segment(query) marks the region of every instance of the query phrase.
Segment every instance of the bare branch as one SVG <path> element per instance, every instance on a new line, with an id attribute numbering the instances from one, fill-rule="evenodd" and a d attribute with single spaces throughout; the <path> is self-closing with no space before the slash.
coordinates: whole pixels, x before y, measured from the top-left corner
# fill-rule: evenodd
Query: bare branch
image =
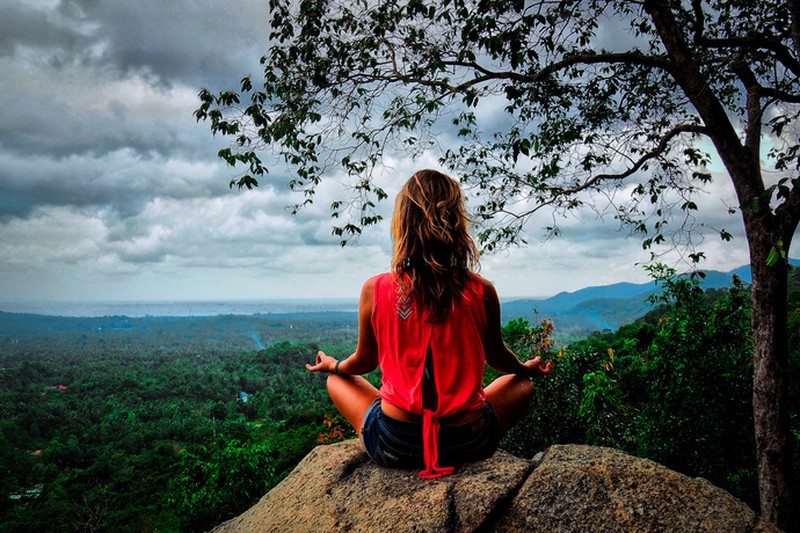
<path id="1" fill-rule="evenodd" d="M 567 57 L 560 61 L 549 65 L 533 74 L 526 74 L 510 71 L 493 71 L 475 62 L 446 61 L 444 65 L 456 67 L 470 68 L 482 74 L 474 79 L 457 86 L 456 89 L 471 86 L 484 81 L 506 79 L 523 83 L 534 83 L 547 78 L 555 73 L 577 65 L 606 64 L 617 64 L 621 63 L 659 68 L 669 70 L 671 65 L 665 56 L 651 56 L 637 52 L 619 53 L 579 54 Z"/>
<path id="2" fill-rule="evenodd" d="M 773 53 L 776 59 L 796 75 L 800 76 L 800 62 L 793 55 L 791 50 L 778 41 L 762 36 L 751 35 L 746 37 L 731 37 L 723 39 L 712 39 L 704 37 L 705 19 L 701 0 L 693 0 L 692 3 L 695 16 L 696 25 L 694 33 L 694 41 L 697 45 L 712 48 L 729 48 L 755 50 L 767 50 Z M 793 30 L 797 21 L 792 20 Z"/>
<path id="3" fill-rule="evenodd" d="M 760 94 L 764 96 L 773 98 L 773 99 L 788 103 L 800 103 L 800 95 L 796 94 L 789 93 L 778 89 L 767 87 L 761 87 L 759 90 Z"/>
<path id="4" fill-rule="evenodd" d="M 666 151 L 670 142 L 676 137 L 685 133 L 702 134 L 708 134 L 707 128 L 694 124 L 682 124 L 674 127 L 665 134 L 654 149 L 644 154 L 638 159 L 629 168 L 622 172 L 618 173 L 598 174 L 593 176 L 584 182 L 573 187 L 566 188 L 562 187 L 552 187 L 547 189 L 555 195 L 572 195 L 592 187 L 598 183 L 604 181 L 615 181 L 625 179 L 641 169 L 643 165 L 659 156 Z"/>
<path id="5" fill-rule="evenodd" d="M 763 113 L 763 109 L 761 105 L 761 93 L 763 88 L 759 83 L 755 75 L 741 58 L 737 58 L 731 65 L 732 69 L 737 75 L 744 85 L 746 93 L 746 100 L 747 122 L 745 136 L 745 146 L 750 150 L 754 157 L 758 158 L 761 144 L 761 132 Z"/>

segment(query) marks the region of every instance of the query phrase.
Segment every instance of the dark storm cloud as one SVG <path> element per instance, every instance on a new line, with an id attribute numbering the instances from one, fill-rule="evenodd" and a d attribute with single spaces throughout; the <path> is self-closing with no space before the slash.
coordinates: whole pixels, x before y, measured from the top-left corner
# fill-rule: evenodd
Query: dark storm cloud
<path id="1" fill-rule="evenodd" d="M 159 181 L 156 176 L 146 174 L 146 165 L 139 165 L 137 179 L 129 180 L 114 174 L 114 169 L 99 168 L 102 164 L 111 167 L 114 163 L 109 159 L 100 164 L 93 160 L 80 159 L 64 160 L 11 160 L 0 157 L 4 163 L 0 171 L 0 188 L 3 192 L 3 199 L 0 203 L 0 220 L 10 217 L 24 217 L 39 206 L 105 206 L 118 212 L 124 216 L 129 216 L 139 211 L 148 200 L 161 192 L 157 187 Z"/>
<path id="2" fill-rule="evenodd" d="M 136 112 L 110 109 L 106 111 L 68 109 L 58 97 L 29 100 L 26 107 L 14 106 L 19 100 L 20 94 L 6 92 L 0 95 L 0 108 L 5 109 L 4 119 L 0 124 L 0 147 L 21 154 L 47 154 L 56 158 L 77 154 L 88 154 L 96 158 L 126 147 L 142 154 L 155 153 L 166 155 L 176 149 L 187 151 L 196 145 L 197 139 L 183 139 L 178 135 L 173 124 L 164 123 L 156 117 L 136 116 Z M 191 144 L 181 146 L 182 139 Z"/>
<path id="3" fill-rule="evenodd" d="M 0 56 L 4 80 L 0 84 L 0 107 L 5 111 L 0 127 L 0 146 L 23 153 L 50 153 L 57 157 L 79 153 L 101 154 L 127 147 L 143 152 L 170 153 L 182 141 L 197 142 L 197 138 L 187 139 L 175 132 L 175 126 L 184 127 L 198 101 L 195 96 L 201 87 L 227 88 L 258 66 L 258 59 L 263 47 L 260 37 L 265 26 L 264 5 L 256 1 L 237 5 L 198 2 L 97 2 L 64 0 L 56 10 L 31 7 L 16 3 L 5 8 L 0 27 Z M 162 92 L 165 102 L 177 88 L 185 91 L 184 124 L 174 124 L 174 117 L 143 113 L 137 107 L 136 94 L 114 94 L 108 82 L 115 79 L 139 79 L 154 92 Z"/>
<path id="4" fill-rule="evenodd" d="M 21 3 L 10 3 L 3 8 L 3 15 L 0 19 L 0 56 L 6 56 L 14 54 L 22 46 L 31 47 L 41 52 L 48 51 L 47 57 L 55 57 L 68 51 L 78 49 L 89 44 L 90 39 L 80 33 L 77 29 L 57 20 L 52 14 L 48 14 Z"/>
<path id="5" fill-rule="evenodd" d="M 40 62 L 55 68 L 73 64 L 97 68 L 112 67 L 126 73 L 141 72 L 167 85 L 175 83 L 197 86 L 209 85 L 215 88 L 235 82 L 244 73 L 257 68 L 259 56 L 265 51 L 266 5 L 256 0 L 233 3 L 146 0 L 134 2 L 119 2 L 75 0 L 62 0 L 56 8 L 12 2 L 5 6 L 0 21 L 0 56 L 19 54 L 22 48 L 31 48 Z"/>
<path id="6" fill-rule="evenodd" d="M 97 63 L 110 65 L 124 72 L 142 72 L 166 85 L 181 84 L 197 87 L 209 85 L 215 88 L 235 82 L 249 69 L 257 68 L 259 55 L 265 46 L 266 4 L 256 1 L 236 3 L 146 0 L 135 2 L 105 2 L 78 0 L 63 0 L 59 9 L 63 16 L 78 24 L 95 26 L 92 37 L 102 50 L 96 59 Z"/>
<path id="7" fill-rule="evenodd" d="M 216 153 L 223 142 L 209 135 L 207 124 L 197 124 L 192 116 L 198 88 L 236 80 L 258 61 L 257 37 L 263 28 L 263 4 L 253 1 L 237 5 L 201 2 L 105 2 L 65 0 L 56 5 L 12 3 L 5 7 L 0 25 L 0 107 L 3 111 L 0 132 L 0 219 L 27 216 L 39 206 L 105 207 L 123 216 L 132 216 L 155 198 L 191 198 L 224 194 L 230 172 L 222 175 Z M 171 175 L 166 167 L 176 161 L 203 165 L 182 176 Z"/>
<path id="8" fill-rule="evenodd" d="M 65 206 L 102 208 L 112 210 L 122 217 L 132 216 L 140 212 L 147 203 L 157 199 L 187 200 L 233 195 L 227 185 L 227 170 L 211 156 L 205 159 L 177 158 L 174 154 L 169 157 L 155 153 L 141 154 L 132 149 L 124 149 L 101 156 L 85 155 L 57 158 L 45 156 L 18 155 L 0 151 L 0 221 L 13 217 L 25 217 L 39 207 Z M 269 189 L 271 184 L 265 183 L 262 189 Z"/>

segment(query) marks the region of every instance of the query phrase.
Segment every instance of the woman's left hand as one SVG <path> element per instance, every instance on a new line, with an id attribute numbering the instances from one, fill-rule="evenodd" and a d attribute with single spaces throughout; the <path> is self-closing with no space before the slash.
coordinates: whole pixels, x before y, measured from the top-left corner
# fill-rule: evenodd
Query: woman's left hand
<path id="1" fill-rule="evenodd" d="M 323 352 L 319 351 L 316 357 L 314 365 L 306 364 L 307 370 L 314 372 L 326 372 L 331 373 L 334 371 L 337 360 L 335 358 L 328 356 Z"/>
<path id="2" fill-rule="evenodd" d="M 552 366 L 550 362 L 544 363 L 541 358 L 538 356 L 534 358 L 523 363 L 526 366 L 529 373 L 529 377 L 534 378 L 539 376 L 548 374 L 551 370 Z"/>

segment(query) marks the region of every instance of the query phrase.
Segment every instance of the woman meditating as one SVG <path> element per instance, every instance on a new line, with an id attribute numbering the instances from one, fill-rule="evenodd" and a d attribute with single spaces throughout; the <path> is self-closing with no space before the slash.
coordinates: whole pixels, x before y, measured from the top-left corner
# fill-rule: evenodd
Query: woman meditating
<path id="1" fill-rule="evenodd" d="M 359 306 L 359 332 L 357 349 L 350 357 L 339 361 L 319 351 L 314 365 L 306 365 L 311 372 L 328 372 L 327 389 L 336 407 L 355 428 L 369 457 L 381 466 L 422 469 L 419 477 L 432 478 L 452 473 L 454 465 L 488 458 L 495 452 L 502 435 L 523 415 L 534 393 L 531 379 L 551 371 L 538 357 L 522 364 L 501 340 L 500 303 L 493 285 L 476 274 L 479 253 L 470 235 L 462 191 L 457 181 L 435 170 L 422 170 L 412 175 L 397 197 L 392 223 L 394 247 L 391 272 L 372 277 L 363 285 Z M 485 363 L 505 374 L 483 389 L 482 382 Z M 379 365 L 383 374 L 380 391 L 359 375 L 373 371 Z"/>

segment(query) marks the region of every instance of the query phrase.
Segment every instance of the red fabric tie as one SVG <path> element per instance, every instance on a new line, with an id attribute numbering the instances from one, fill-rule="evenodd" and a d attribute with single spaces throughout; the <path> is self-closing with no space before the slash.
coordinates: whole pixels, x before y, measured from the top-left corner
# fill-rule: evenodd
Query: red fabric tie
<path id="1" fill-rule="evenodd" d="M 440 423 L 434 416 L 433 411 L 427 410 L 423 410 L 423 453 L 425 465 L 425 469 L 419 473 L 419 478 L 428 479 L 436 478 L 448 475 L 454 473 L 454 467 L 442 467 L 438 464 L 439 438 Z"/>

